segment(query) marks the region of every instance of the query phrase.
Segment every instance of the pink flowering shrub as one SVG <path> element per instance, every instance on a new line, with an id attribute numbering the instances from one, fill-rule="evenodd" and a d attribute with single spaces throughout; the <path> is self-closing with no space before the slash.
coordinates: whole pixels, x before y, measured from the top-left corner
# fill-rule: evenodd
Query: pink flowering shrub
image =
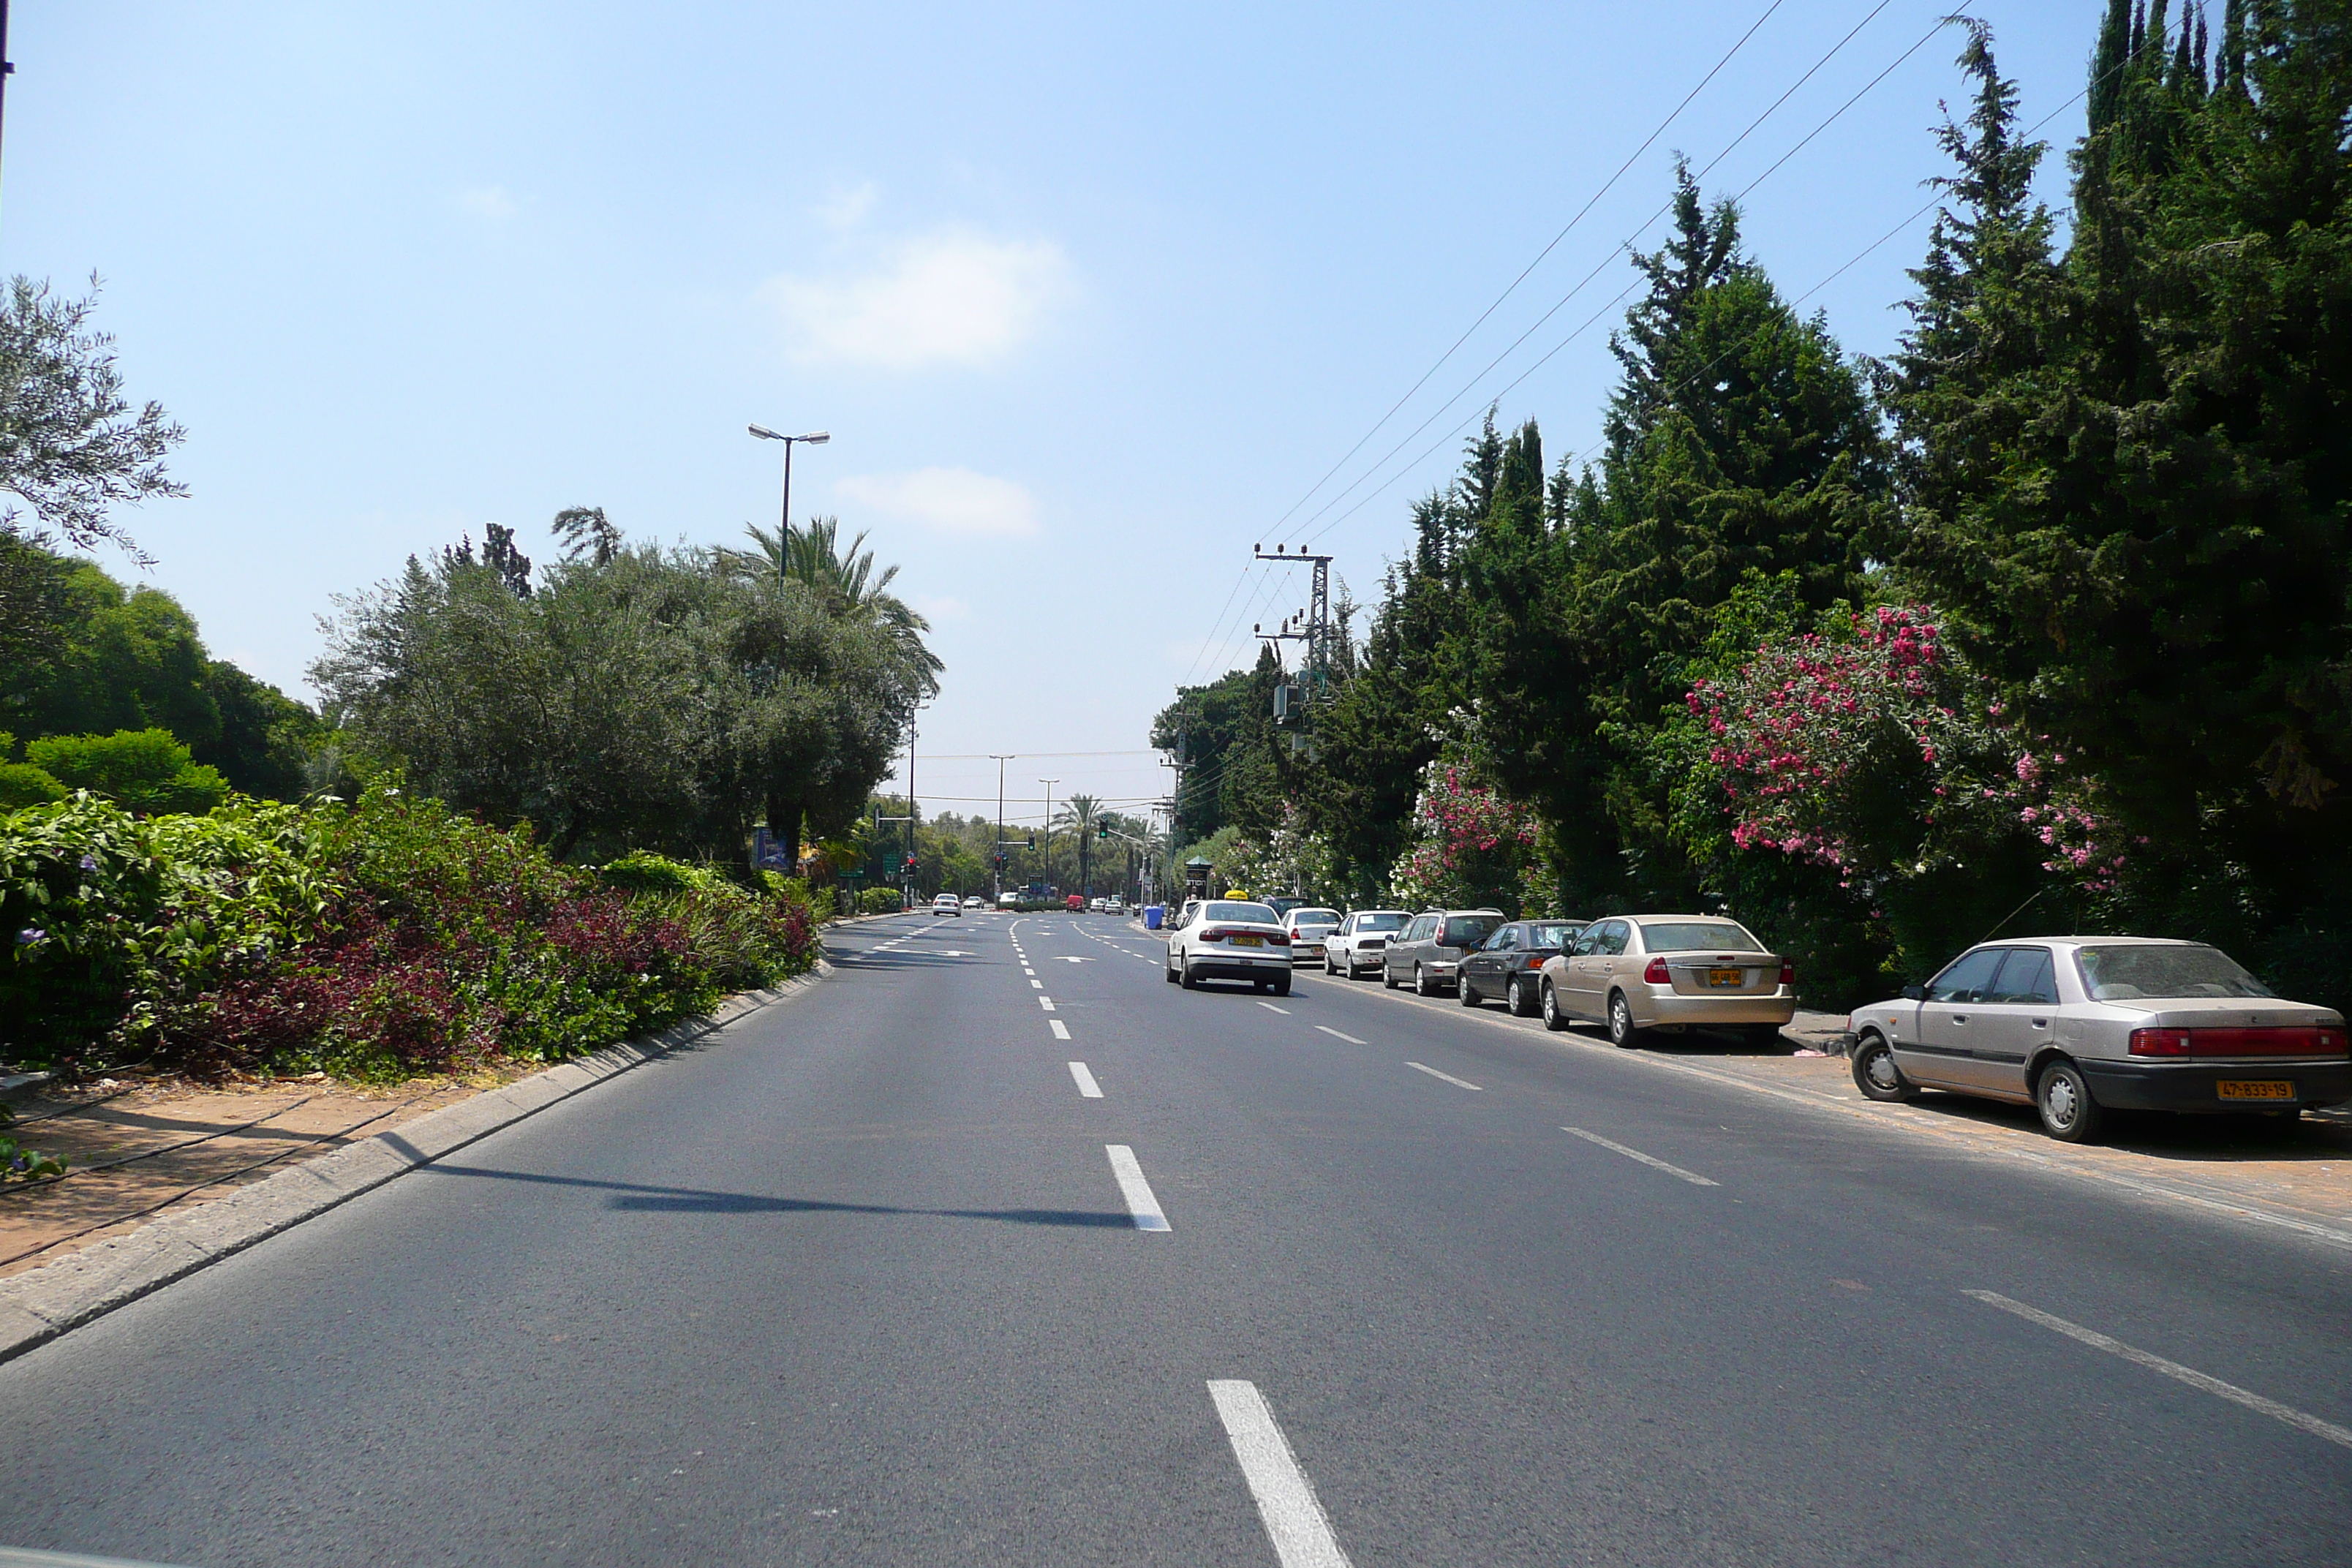
<path id="1" fill-rule="evenodd" d="M 1532 809 L 1507 799 L 1478 780 L 1469 766 L 1442 757 L 1425 766 L 1411 821 L 1412 843 L 1390 871 L 1393 897 L 1402 905 L 1414 908 L 1492 903 L 1507 910 L 1553 910 L 1558 891 L 1538 852 L 1540 826 Z"/>

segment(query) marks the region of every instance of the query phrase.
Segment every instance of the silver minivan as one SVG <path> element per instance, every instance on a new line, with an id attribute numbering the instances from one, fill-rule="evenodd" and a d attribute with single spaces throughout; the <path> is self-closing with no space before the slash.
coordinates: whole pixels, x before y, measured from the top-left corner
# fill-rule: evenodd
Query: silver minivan
<path id="1" fill-rule="evenodd" d="M 1881 1101 L 1910 1099 L 1924 1086 L 2035 1107 L 2051 1136 L 2078 1143 L 2095 1137 L 2109 1110 L 2156 1110 L 2197 1113 L 2299 1110 L 2352 1100 L 2352 1065 L 2344 1017 L 2333 1010 L 2280 998 L 2221 951 L 2207 944 L 2163 939 L 2075 936 L 2005 940 L 1971 947 L 1923 986 L 1851 1014 L 1853 1079 L 1864 1096 Z"/>

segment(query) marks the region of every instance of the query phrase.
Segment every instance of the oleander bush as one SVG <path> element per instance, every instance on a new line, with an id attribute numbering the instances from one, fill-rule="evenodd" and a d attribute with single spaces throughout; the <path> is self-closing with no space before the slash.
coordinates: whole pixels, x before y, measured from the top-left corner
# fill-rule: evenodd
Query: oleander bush
<path id="1" fill-rule="evenodd" d="M 493 1059 L 553 1061 L 707 1011 L 727 992 L 776 982 L 814 963 L 815 925 L 805 904 L 772 884 L 746 889 L 709 868 L 634 855 L 595 872 L 557 863 L 522 828 L 500 829 L 382 785 L 354 802 L 293 806 L 234 798 L 203 816 L 138 816 L 85 793 L 0 816 L 0 921 L 9 950 L 0 978 L 0 1060 L 67 1068 L 141 1063 L 200 1072 L 325 1068 L 357 1076 L 394 1077 Z"/>

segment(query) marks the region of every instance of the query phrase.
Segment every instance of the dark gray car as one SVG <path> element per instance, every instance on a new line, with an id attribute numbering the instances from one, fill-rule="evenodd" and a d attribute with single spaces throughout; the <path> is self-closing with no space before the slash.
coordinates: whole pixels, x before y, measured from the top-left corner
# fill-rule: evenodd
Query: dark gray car
<path id="1" fill-rule="evenodd" d="M 1584 923 L 1561 920 L 1513 921 L 1497 928 L 1483 945 L 1462 958 L 1457 978 L 1458 997 L 1465 1006 L 1476 1006 L 1487 1000 L 1501 998 L 1514 1016 L 1533 1016 L 1538 1013 L 1543 963 L 1576 940 Z"/>
<path id="2" fill-rule="evenodd" d="M 1418 994 L 1427 996 L 1456 983 L 1458 965 L 1465 953 L 1482 945 L 1507 920 L 1501 910 L 1489 908 L 1477 910 L 1426 910 L 1417 915 L 1404 931 L 1385 949 L 1382 960 L 1382 981 L 1389 989 L 1409 981 Z"/>

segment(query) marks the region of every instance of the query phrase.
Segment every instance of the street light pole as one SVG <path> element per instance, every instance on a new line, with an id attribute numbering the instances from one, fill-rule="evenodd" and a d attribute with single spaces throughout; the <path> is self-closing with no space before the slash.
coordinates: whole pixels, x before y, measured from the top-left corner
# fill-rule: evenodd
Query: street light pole
<path id="1" fill-rule="evenodd" d="M 784 436 L 756 424 L 751 424 L 747 427 L 755 437 L 784 442 L 784 456 L 782 507 L 778 542 L 780 576 L 790 574 L 785 569 L 787 543 L 790 534 L 790 493 L 793 444 L 823 445 L 830 441 L 829 431 L 819 431 L 798 436 Z"/>
<path id="2" fill-rule="evenodd" d="M 1043 861 L 1043 867 L 1046 873 L 1047 894 L 1050 899 L 1052 891 L 1050 853 L 1051 829 L 1051 788 L 1060 781 L 1041 779 L 1037 781 L 1046 786 L 1045 807 L 1044 832 L 1045 841 Z"/>

